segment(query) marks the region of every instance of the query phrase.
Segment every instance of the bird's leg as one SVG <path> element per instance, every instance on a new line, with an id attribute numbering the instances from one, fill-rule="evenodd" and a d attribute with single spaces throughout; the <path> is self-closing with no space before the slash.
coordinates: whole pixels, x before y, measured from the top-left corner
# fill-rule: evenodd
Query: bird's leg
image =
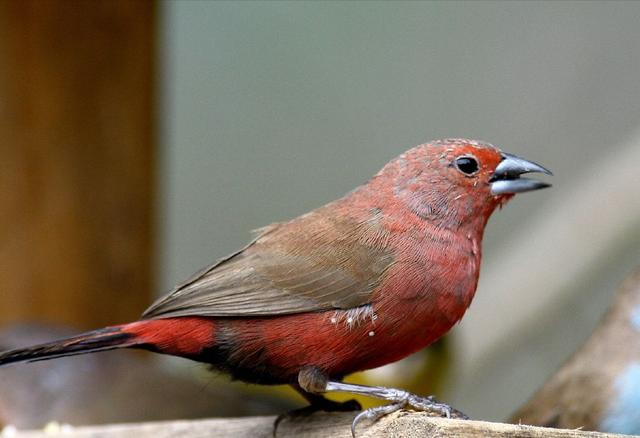
<path id="1" fill-rule="evenodd" d="M 308 392 L 303 389 L 298 385 L 292 385 L 292 387 L 304 397 L 310 404 L 310 405 L 305 408 L 310 414 L 319 410 L 327 412 L 352 411 L 357 411 L 363 409 L 357 400 L 353 399 L 342 402 L 334 401 L 326 398 L 322 395 Z"/>
<path id="2" fill-rule="evenodd" d="M 298 374 L 298 381 L 301 388 L 308 392 L 315 394 L 333 391 L 338 392 L 344 392 L 386 400 L 391 402 L 390 404 L 366 409 L 355 417 L 352 423 L 351 430 L 354 437 L 357 424 L 364 419 L 376 420 L 384 416 L 406 407 L 412 408 L 416 410 L 434 413 L 440 416 L 451 418 L 468 419 L 468 416 L 446 404 L 440 403 L 432 397 L 421 397 L 406 391 L 398 389 L 345 383 L 331 380 L 326 375 L 316 368 L 305 368 Z"/>
<path id="3" fill-rule="evenodd" d="M 339 402 L 327 399 L 319 393 L 315 393 L 309 392 L 301 388 L 299 384 L 293 384 L 290 386 L 294 389 L 308 401 L 310 405 L 278 415 L 274 423 L 274 437 L 276 437 L 278 426 L 283 419 L 292 419 L 305 416 L 310 415 L 318 411 L 335 412 L 358 411 L 362 409 L 361 405 L 357 400 L 353 399 L 343 402 Z"/>

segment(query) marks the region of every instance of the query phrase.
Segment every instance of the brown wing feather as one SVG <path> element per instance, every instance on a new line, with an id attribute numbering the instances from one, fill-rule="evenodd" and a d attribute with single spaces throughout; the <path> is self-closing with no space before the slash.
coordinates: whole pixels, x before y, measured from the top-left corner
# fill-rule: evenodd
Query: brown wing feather
<path id="1" fill-rule="evenodd" d="M 385 239 L 372 239 L 371 234 L 383 232 L 375 220 L 367 221 L 331 217 L 326 209 L 321 209 L 290 222 L 272 225 L 263 229 L 258 237 L 246 247 L 197 274 L 151 306 L 144 314 L 142 318 L 159 318 L 183 316 L 257 316 L 276 315 L 335 309 L 348 309 L 369 303 L 372 293 L 393 260 L 390 254 L 378 244 Z"/>

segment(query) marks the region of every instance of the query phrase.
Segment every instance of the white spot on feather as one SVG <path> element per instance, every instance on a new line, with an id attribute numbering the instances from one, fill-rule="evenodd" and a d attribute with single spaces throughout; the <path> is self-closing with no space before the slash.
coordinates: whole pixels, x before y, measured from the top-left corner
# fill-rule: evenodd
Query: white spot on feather
<path id="1" fill-rule="evenodd" d="M 366 305 L 347 310 L 337 310 L 330 319 L 331 323 L 336 324 L 343 322 L 350 329 L 359 325 L 368 318 L 369 318 L 372 324 L 377 319 L 377 315 L 374 313 L 371 305 Z"/>

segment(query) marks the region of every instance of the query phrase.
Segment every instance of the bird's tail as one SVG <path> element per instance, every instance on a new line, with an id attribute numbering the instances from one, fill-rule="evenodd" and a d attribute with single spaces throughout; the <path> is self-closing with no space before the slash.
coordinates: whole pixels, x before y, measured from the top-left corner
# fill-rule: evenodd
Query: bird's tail
<path id="1" fill-rule="evenodd" d="M 122 348 L 139 348 L 148 349 L 162 353 L 188 357 L 196 357 L 201 350 L 212 345 L 214 341 L 215 323 L 212 319 L 197 317 L 181 317 L 152 320 L 142 320 L 127 324 L 99 329 L 68 338 L 25 348 L 16 349 L 0 353 L 0 366 L 18 362 L 30 362 Z"/>
<path id="2" fill-rule="evenodd" d="M 19 362 L 31 362 L 100 351 L 104 351 L 119 348 L 130 347 L 136 344 L 135 336 L 122 330 L 122 326 L 115 326 L 92 331 L 68 338 L 25 348 L 16 349 L 0 353 L 0 366 L 7 364 Z"/>

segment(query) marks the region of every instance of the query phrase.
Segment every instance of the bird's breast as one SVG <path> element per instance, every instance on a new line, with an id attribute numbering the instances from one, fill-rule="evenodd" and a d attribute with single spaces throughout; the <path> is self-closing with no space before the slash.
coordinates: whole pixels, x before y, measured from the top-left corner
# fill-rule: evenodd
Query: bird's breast
<path id="1" fill-rule="evenodd" d="M 374 295 L 374 300 L 382 306 L 391 306 L 393 302 L 408 300 L 413 302 L 432 318 L 436 309 L 446 314 L 452 312 L 458 315 L 460 308 L 466 309 L 474 295 L 478 280 L 481 254 L 480 237 L 473 233 L 453 233 L 446 230 L 424 230 L 420 240 L 408 239 L 396 243 L 395 257 L 396 261 L 387 272 L 384 280 Z"/>

